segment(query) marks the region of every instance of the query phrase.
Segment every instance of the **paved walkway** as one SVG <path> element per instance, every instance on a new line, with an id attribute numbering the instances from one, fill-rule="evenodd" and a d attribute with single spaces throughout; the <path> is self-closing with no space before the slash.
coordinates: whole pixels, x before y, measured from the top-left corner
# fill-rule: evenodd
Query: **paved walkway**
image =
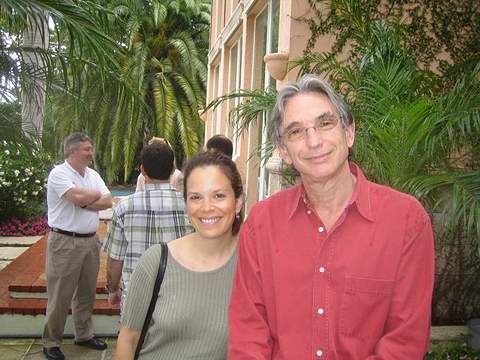
<path id="1" fill-rule="evenodd" d="M 0 339 L 0 360 L 28 359 L 29 360 L 44 360 L 45 357 L 42 351 L 42 346 L 41 339 Z M 111 359 L 115 349 L 116 339 L 110 338 L 105 339 L 109 347 L 103 351 L 92 350 L 87 348 L 75 345 L 73 339 L 65 339 L 61 350 L 64 352 L 66 359 L 83 360 L 104 360 Z"/>
<path id="2" fill-rule="evenodd" d="M 26 338 L 20 339 L 0 338 L 0 360 L 28 359 L 35 360 L 45 359 L 42 349 L 42 344 L 41 339 Z M 17 257 L 27 250 L 30 246 L 36 243 L 43 236 L 31 236 L 29 237 L 0 237 L 0 271 L 13 261 Z M 111 359 L 116 346 L 116 338 L 104 338 L 108 345 L 107 349 L 103 351 L 98 351 L 75 345 L 73 339 L 65 339 L 62 349 L 67 359 L 84 360 L 100 360 Z M 111 217 L 111 209 L 103 211 L 100 215 L 101 219 L 108 221 Z"/>

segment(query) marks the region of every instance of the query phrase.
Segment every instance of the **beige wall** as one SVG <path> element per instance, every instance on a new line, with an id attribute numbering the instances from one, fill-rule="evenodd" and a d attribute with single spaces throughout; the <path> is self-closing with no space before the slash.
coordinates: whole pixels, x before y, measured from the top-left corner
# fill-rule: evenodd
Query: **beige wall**
<path id="1" fill-rule="evenodd" d="M 232 67 L 230 63 L 231 57 L 230 50 L 241 36 L 241 78 L 239 82 L 242 89 L 252 89 L 263 85 L 258 79 L 264 64 L 254 61 L 255 57 L 262 59 L 264 55 L 259 56 L 257 52 L 261 44 L 255 41 L 254 27 L 256 18 L 265 8 L 270 0 L 212 0 L 212 9 L 209 60 L 209 71 L 207 89 L 207 104 L 219 95 L 228 94 L 232 88 L 230 83 Z M 288 52 L 290 60 L 300 57 L 310 36 L 310 32 L 306 24 L 292 19 L 297 17 L 308 16 L 310 8 L 307 0 L 279 0 L 278 52 Z M 249 132 L 244 132 L 239 140 L 239 153 L 234 159 L 238 167 L 243 179 L 247 196 L 247 212 L 259 198 L 258 187 L 259 159 L 254 155 L 259 141 L 259 126 L 250 126 Z M 206 124 L 205 141 L 219 132 L 232 138 L 232 129 L 228 128 L 227 120 L 229 104 L 225 101 L 214 113 L 211 109 L 206 115 Z M 317 43 L 316 50 L 323 51 L 330 49 L 329 38 L 322 38 Z M 291 71 L 283 81 L 277 81 L 277 88 L 281 88 L 286 82 L 296 80 L 297 73 Z"/>

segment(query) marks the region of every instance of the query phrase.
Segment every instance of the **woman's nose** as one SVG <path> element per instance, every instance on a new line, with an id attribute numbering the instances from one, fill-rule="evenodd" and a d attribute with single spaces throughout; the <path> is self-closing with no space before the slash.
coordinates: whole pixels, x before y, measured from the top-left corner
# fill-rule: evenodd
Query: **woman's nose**
<path id="1" fill-rule="evenodd" d="M 210 199 L 203 199 L 201 206 L 202 210 L 206 211 L 211 209 L 212 207 L 212 203 Z"/>

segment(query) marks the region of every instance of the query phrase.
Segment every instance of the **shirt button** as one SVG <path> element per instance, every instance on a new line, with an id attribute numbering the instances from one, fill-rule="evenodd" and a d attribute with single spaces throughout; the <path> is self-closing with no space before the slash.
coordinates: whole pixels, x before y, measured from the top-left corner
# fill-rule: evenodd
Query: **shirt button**
<path id="1" fill-rule="evenodd" d="M 323 315 L 324 313 L 324 309 L 323 308 L 319 308 L 317 311 L 319 315 Z"/>
<path id="2" fill-rule="evenodd" d="M 316 353 L 317 357 L 322 357 L 323 355 L 323 351 L 321 350 L 317 350 Z"/>
<path id="3" fill-rule="evenodd" d="M 325 229 L 324 230 L 324 226 L 323 228 L 322 226 L 318 228 L 318 231 L 321 233 L 323 233 Z"/>
<path id="4" fill-rule="evenodd" d="M 307 214 L 311 214 L 311 210 L 307 210 Z"/>
<path id="5" fill-rule="evenodd" d="M 327 270 L 323 267 L 320 267 L 319 270 L 320 273 L 323 273 Z"/>

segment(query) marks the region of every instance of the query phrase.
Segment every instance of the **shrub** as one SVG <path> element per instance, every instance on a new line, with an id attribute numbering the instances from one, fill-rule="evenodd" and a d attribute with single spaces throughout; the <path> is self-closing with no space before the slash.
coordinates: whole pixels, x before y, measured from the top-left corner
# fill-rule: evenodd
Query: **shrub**
<path id="1" fill-rule="evenodd" d="M 459 339 L 450 341 L 432 341 L 431 348 L 429 352 L 425 356 L 424 360 L 476 360 L 480 359 L 480 353 L 472 350 L 467 347 L 467 343 L 465 337 Z"/>
<path id="2" fill-rule="evenodd" d="M 23 219 L 37 215 L 44 215 L 45 211 L 45 202 L 46 184 L 48 173 L 52 163 L 50 156 L 44 152 L 32 146 L 28 146 L 24 144 L 17 144 L 3 140 L 0 143 L 0 222 L 3 222 L 13 217 L 17 217 Z"/>

